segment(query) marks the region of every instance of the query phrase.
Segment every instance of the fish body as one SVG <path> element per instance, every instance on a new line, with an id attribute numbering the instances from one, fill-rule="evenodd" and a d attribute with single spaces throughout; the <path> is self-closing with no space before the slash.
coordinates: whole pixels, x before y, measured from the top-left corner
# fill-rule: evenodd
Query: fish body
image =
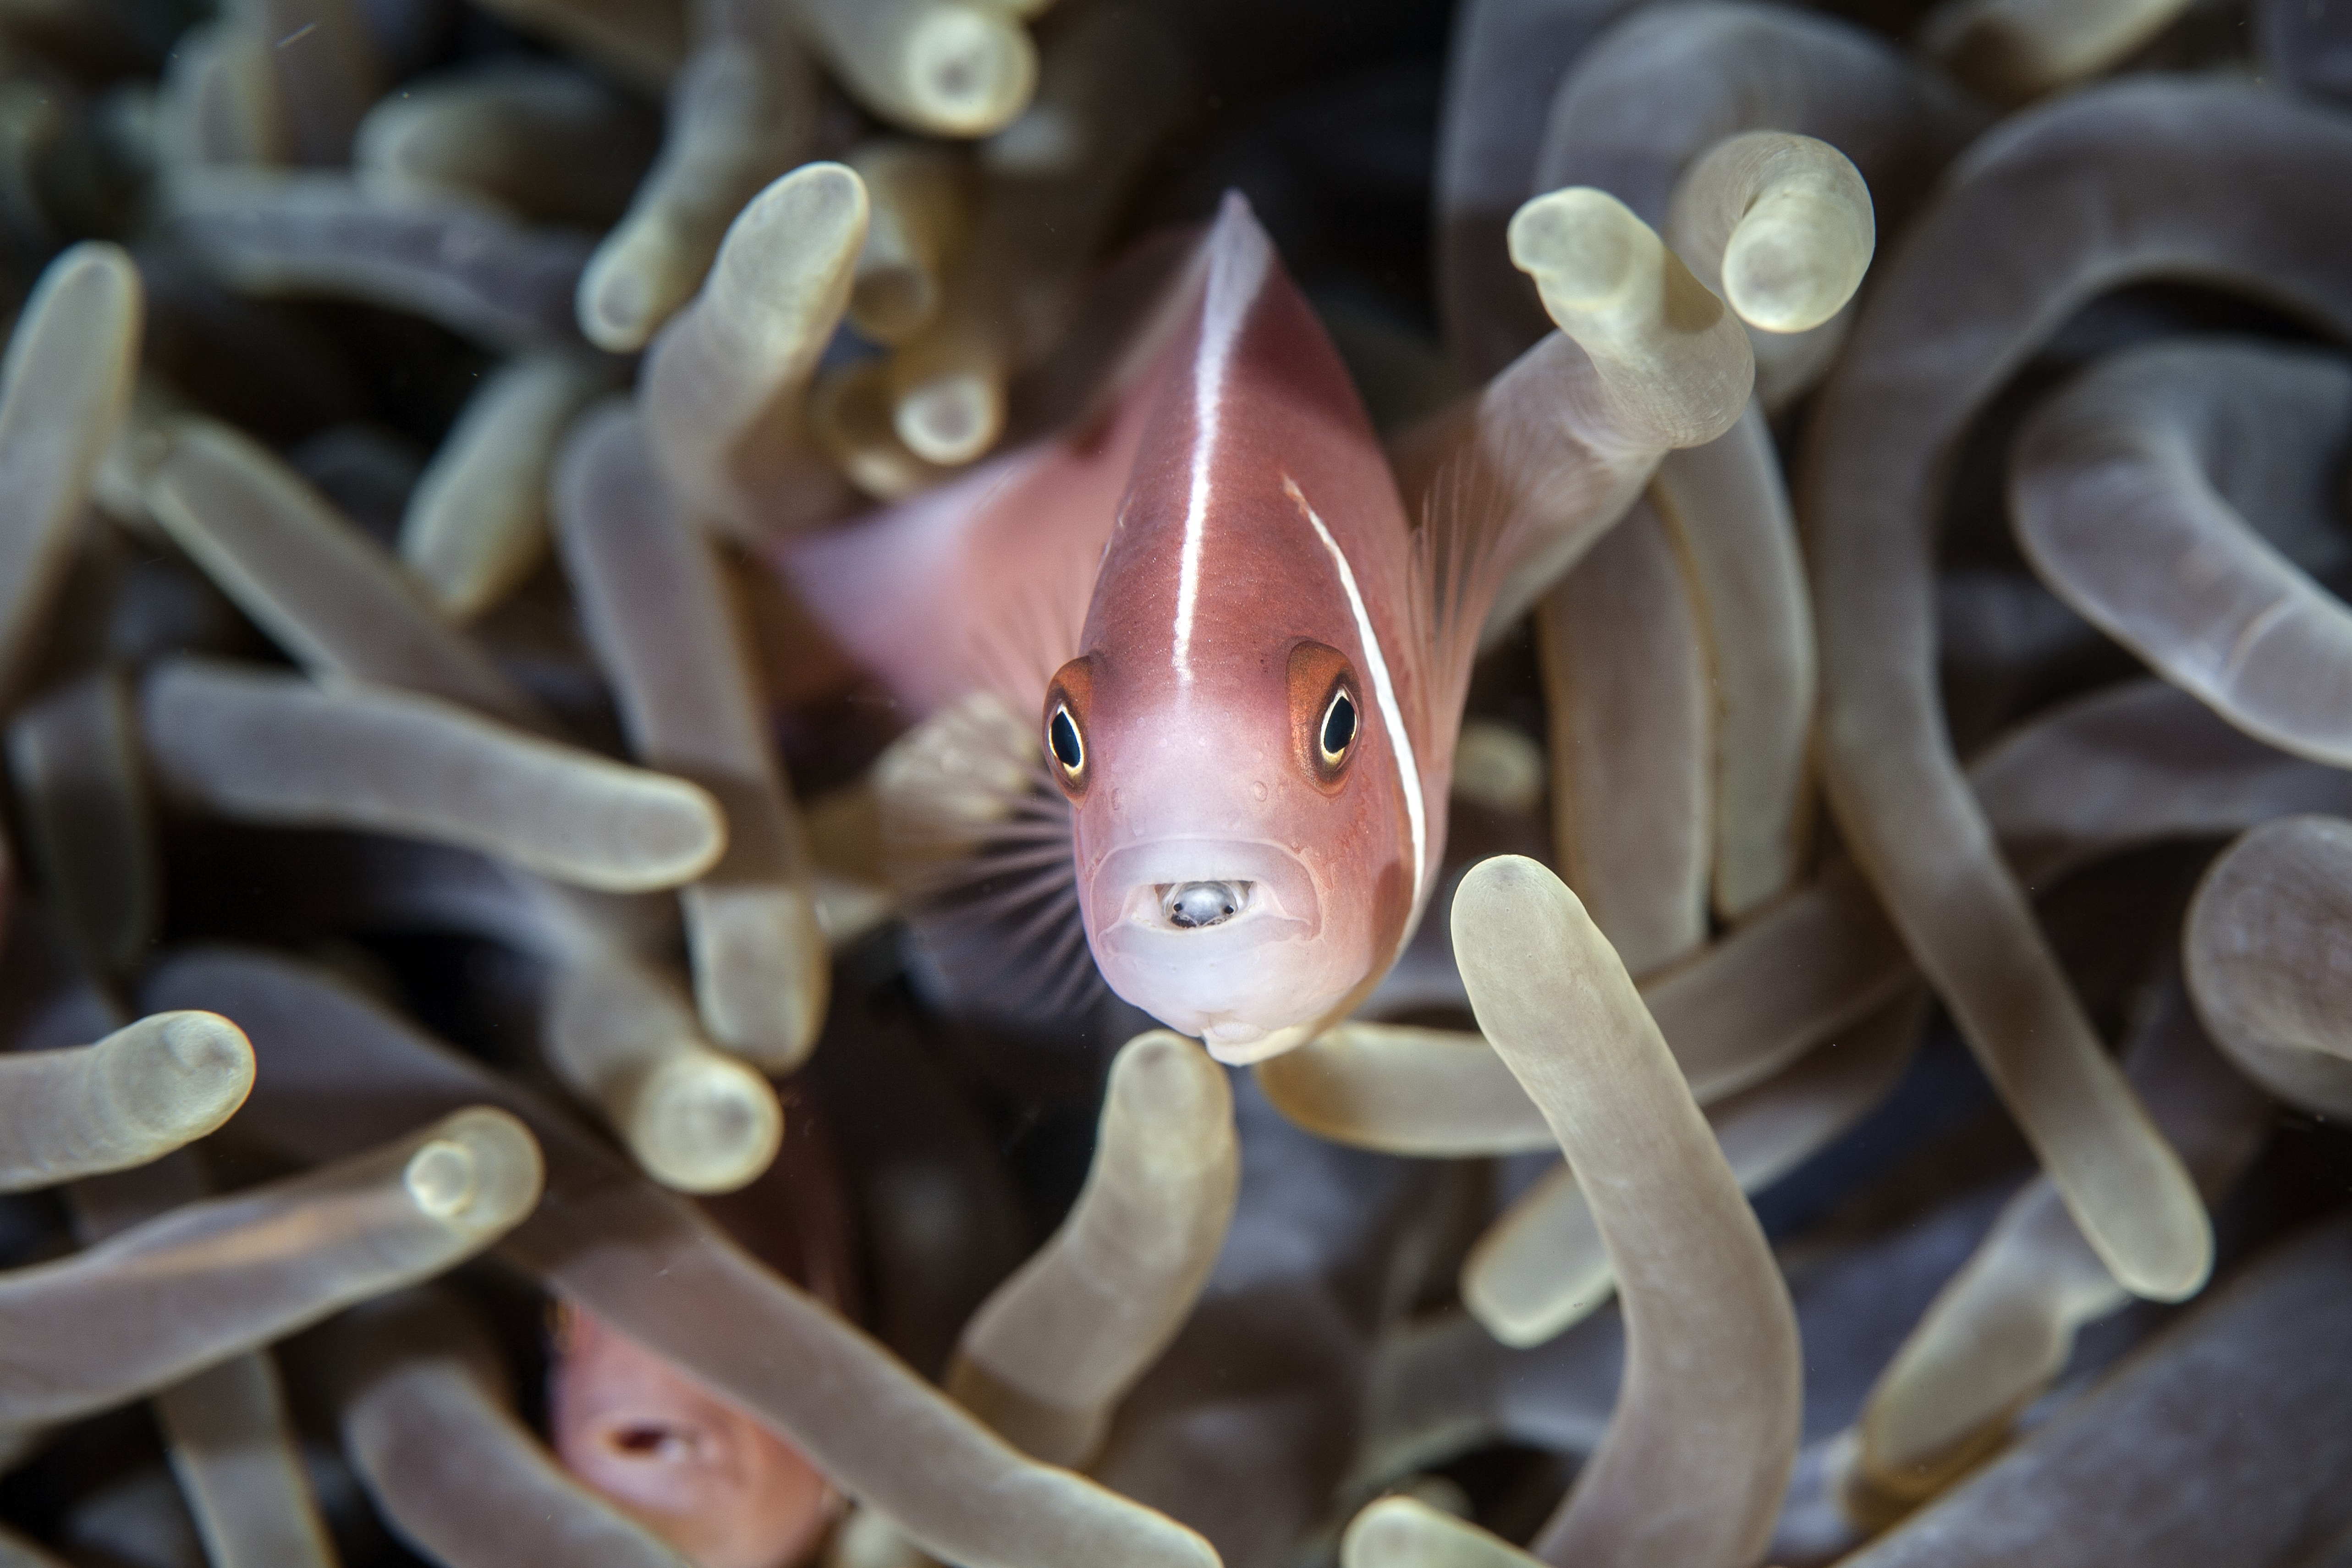
<path id="1" fill-rule="evenodd" d="M 823 625 L 852 664 L 878 679 L 916 720 L 977 689 L 991 689 L 1034 708 L 1045 679 L 1074 644 L 1105 542 L 1132 468 L 1150 400 L 1133 395 L 1117 400 L 1079 428 L 989 460 L 964 475 L 850 528 L 792 540 L 778 560 L 806 610 Z"/>
<path id="2" fill-rule="evenodd" d="M 804 547 L 785 562 L 810 606 L 875 668 L 906 667 L 891 684 L 926 708 L 980 683 L 1034 718 L 1046 776 L 1068 809 L 1068 860 L 1055 864 L 1100 975 L 1116 993 L 1233 1062 L 1256 1060 L 1303 1041 L 1355 1006 L 1393 963 L 1426 905 L 1443 850 L 1445 797 L 1469 659 L 1497 574 L 1492 538 L 1451 518 L 1412 528 L 1390 466 L 1344 365 L 1242 198 L 1228 195 L 1148 360 L 1080 438 L 1045 443 L 899 510 L 872 534 Z M 946 662 L 913 654 L 928 635 L 961 646 Z M 967 591 L 953 610 L 935 601 L 943 573 Z M 1034 839 L 1011 846 L 1034 865 Z M 898 540 L 887 570 L 876 552 Z"/>
<path id="3" fill-rule="evenodd" d="M 1412 595 L 1412 533 L 1391 471 L 1343 364 L 1244 204 L 1232 197 L 1211 235 L 1202 300 L 1158 390 L 1091 596 L 1078 656 L 1055 675 L 1042 710 L 1052 771 L 1073 807 L 1075 873 L 1092 953 L 1114 991 L 1232 1060 L 1270 1054 L 1344 1011 L 1389 967 L 1420 910 L 1443 826 L 1428 786 L 1445 763 L 1430 717 Z M 1063 754 L 1075 733 L 1081 766 Z"/>

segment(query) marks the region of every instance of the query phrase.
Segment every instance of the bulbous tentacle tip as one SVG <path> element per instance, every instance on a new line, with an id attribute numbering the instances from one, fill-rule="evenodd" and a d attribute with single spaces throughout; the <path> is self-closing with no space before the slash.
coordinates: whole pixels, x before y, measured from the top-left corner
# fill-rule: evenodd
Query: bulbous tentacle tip
<path id="1" fill-rule="evenodd" d="M 520 1119 L 503 1110 L 480 1105 L 450 1115 L 421 1140 L 403 1168 L 403 1185 L 420 1212 L 459 1229 L 478 1234 L 497 1234 L 520 1222 L 537 1205 L 544 1181 L 544 1163 L 538 1142 Z"/>
<path id="2" fill-rule="evenodd" d="M 184 1011 L 152 1015 L 111 1034 L 95 1048 L 112 1103 L 127 1134 L 156 1141 L 156 1152 L 201 1138 L 225 1123 L 247 1099 L 255 1081 L 256 1061 L 250 1043 L 233 1023 L 211 1012 Z"/>
<path id="3" fill-rule="evenodd" d="M 1465 874 L 1453 905 L 1457 913 L 1467 907 L 1482 910 L 1538 899 L 1562 898 L 1580 903 L 1564 881 L 1549 868 L 1530 857 L 1501 854 L 1479 862 Z"/>

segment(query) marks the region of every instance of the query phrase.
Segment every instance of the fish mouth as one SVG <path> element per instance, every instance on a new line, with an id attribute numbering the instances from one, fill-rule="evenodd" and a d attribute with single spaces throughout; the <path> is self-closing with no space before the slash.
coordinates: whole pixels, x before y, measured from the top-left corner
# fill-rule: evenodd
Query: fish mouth
<path id="1" fill-rule="evenodd" d="M 1320 901 L 1305 863 L 1285 847 L 1259 841 L 1165 839 L 1122 848 L 1105 858 L 1091 879 L 1090 907 L 1098 913 L 1115 913 L 1112 922 L 1123 934 L 1149 933 L 1165 940 L 1206 942 L 1223 940 L 1244 929 L 1281 924 L 1290 937 L 1311 937 L 1320 927 Z"/>
<path id="2" fill-rule="evenodd" d="M 1129 846 L 1105 857 L 1087 883 L 1088 933 L 1099 967 L 1114 991 L 1177 1030 L 1201 1037 L 1221 1060 L 1244 1061 L 1287 1047 L 1329 1005 L 1336 982 L 1323 973 L 1324 909 L 1307 863 L 1286 847 L 1263 841 L 1178 837 Z"/>
<path id="3" fill-rule="evenodd" d="M 1223 923 L 1246 909 L 1256 884 L 1244 880 L 1228 881 L 1194 881 L 1179 884 L 1158 884 L 1156 888 L 1162 920 L 1171 927 L 1186 930 L 1203 929 Z"/>

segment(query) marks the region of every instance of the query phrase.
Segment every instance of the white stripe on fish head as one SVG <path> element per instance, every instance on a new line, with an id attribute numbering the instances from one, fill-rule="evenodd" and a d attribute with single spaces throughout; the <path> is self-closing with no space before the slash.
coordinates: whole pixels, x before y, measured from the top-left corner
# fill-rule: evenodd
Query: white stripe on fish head
<path id="1" fill-rule="evenodd" d="M 1294 480 L 1286 473 L 1283 477 L 1285 489 L 1313 529 L 1334 564 L 1350 610 L 1377 706 L 1395 756 L 1408 814 L 1413 861 L 1413 910 L 1419 910 L 1426 880 L 1427 837 L 1424 805 L 1417 763 L 1396 695 L 1385 655 L 1345 552 Z"/>
<path id="2" fill-rule="evenodd" d="M 1173 658 L 1180 686 L 1190 689 L 1193 681 L 1191 646 L 1199 597 L 1207 519 L 1213 497 L 1213 478 L 1227 374 L 1234 345 L 1272 268 L 1271 246 L 1237 195 L 1229 195 L 1219 219 L 1203 304 L 1201 338 L 1193 366 L 1194 434 L 1173 632 Z"/>

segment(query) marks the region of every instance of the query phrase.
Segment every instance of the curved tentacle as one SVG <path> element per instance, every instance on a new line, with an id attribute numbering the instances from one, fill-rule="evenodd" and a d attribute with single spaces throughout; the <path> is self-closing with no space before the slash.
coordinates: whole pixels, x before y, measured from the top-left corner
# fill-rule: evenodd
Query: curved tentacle
<path id="1" fill-rule="evenodd" d="M 1815 416 L 1801 488 L 1822 642 L 1825 774 L 1832 805 L 1854 851 L 2102 1258 L 2134 1292 L 2171 1299 L 2197 1289 L 2210 1265 L 2210 1232 L 2186 1173 L 2164 1147 L 2087 1025 L 1964 784 L 1941 727 L 1935 679 L 1930 544 L 1937 492 L 1968 423 L 2041 340 L 2085 300 L 2129 279 L 2172 276 L 2230 281 L 2347 331 L 2352 315 L 2337 238 L 2352 217 L 2352 128 L 2290 103 L 2229 88 L 2140 83 L 2083 95 L 2016 122 L 1979 149 L 1884 273 Z M 2260 172 L 2284 164 L 2312 171 L 2289 195 Z"/>

